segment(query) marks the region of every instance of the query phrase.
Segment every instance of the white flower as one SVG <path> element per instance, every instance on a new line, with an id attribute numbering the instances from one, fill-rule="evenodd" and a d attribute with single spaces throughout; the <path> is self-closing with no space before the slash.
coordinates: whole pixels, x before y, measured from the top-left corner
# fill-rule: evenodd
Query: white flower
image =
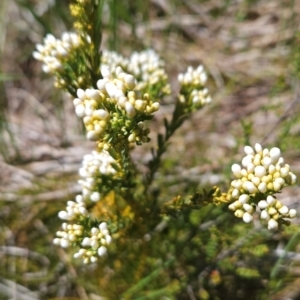
<path id="1" fill-rule="evenodd" d="M 231 168 L 235 180 L 231 181 L 230 197 L 234 202 L 229 205 L 229 209 L 234 211 L 236 216 L 243 219 L 247 224 L 252 221 L 256 205 L 261 211 L 261 219 L 268 220 L 268 229 L 277 229 L 282 218 L 293 218 L 296 214 L 296 210 L 290 210 L 272 195 L 281 191 L 283 187 L 293 184 L 296 180 L 296 176 L 291 172 L 289 164 L 284 164 L 284 160 L 281 156 L 281 152 L 279 148 L 275 147 L 270 150 L 263 149 L 261 145 L 257 143 L 253 148 L 249 146 L 244 147 L 245 156 L 241 162 L 242 167 L 238 164 L 233 164 Z M 266 200 L 261 200 L 257 203 L 255 199 L 257 196 L 261 199 L 266 194 Z"/>
<path id="2" fill-rule="evenodd" d="M 78 48 L 82 43 L 82 37 L 81 37 L 75 33 L 64 32 L 61 39 L 57 39 L 51 34 L 47 34 L 44 40 L 44 45 L 38 44 L 36 46 L 36 51 L 33 52 L 33 56 L 34 58 L 43 62 L 43 66 L 42 68 L 44 72 L 49 73 L 53 73 L 61 69 L 63 62 L 70 56 L 74 49 Z"/>
<path id="3" fill-rule="evenodd" d="M 58 213 L 58 217 L 61 219 L 66 220 L 72 220 L 78 217 L 79 216 L 87 216 L 88 214 L 88 212 L 83 201 L 81 201 L 81 197 L 77 197 L 82 195 L 78 195 L 76 198 L 76 202 L 72 201 L 68 201 L 67 204 L 66 210 L 65 211 L 61 211 Z"/>
<path id="4" fill-rule="evenodd" d="M 200 108 L 204 105 L 211 102 L 211 98 L 209 94 L 208 90 L 205 86 L 207 80 L 207 76 L 202 65 L 200 65 L 195 69 L 190 66 L 188 67 L 186 73 L 180 73 L 178 76 L 178 80 L 181 86 L 181 93 L 180 98 L 181 102 L 188 104 L 186 105 L 191 105 L 191 107 Z M 185 89 L 192 90 L 191 92 L 186 93 Z"/>
<path id="5" fill-rule="evenodd" d="M 270 230 L 274 230 L 278 229 L 278 222 L 272 218 L 268 221 L 268 229 Z"/>
<path id="6" fill-rule="evenodd" d="M 99 184 L 101 184 L 103 176 L 109 177 L 113 178 L 117 172 L 114 167 L 114 166 L 118 165 L 117 161 L 105 150 L 99 151 L 94 151 L 90 154 L 85 155 L 83 159 L 81 168 L 79 170 L 79 174 L 81 178 L 79 181 L 82 187 L 83 193 L 83 198 L 90 201 L 97 202 L 101 200 L 101 191 L 99 191 Z"/>

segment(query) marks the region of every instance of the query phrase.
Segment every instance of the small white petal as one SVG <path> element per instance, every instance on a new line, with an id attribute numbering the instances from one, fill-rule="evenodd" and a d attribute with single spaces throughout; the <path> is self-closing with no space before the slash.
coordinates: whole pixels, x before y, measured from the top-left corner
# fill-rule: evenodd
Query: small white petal
<path id="1" fill-rule="evenodd" d="M 69 214 L 65 211 L 61 211 L 58 213 L 58 217 L 63 220 L 69 220 L 71 218 Z"/>
<path id="2" fill-rule="evenodd" d="M 235 189 L 232 191 L 232 196 L 234 199 L 239 197 L 240 193 L 239 190 Z"/>
<path id="3" fill-rule="evenodd" d="M 79 118 L 82 118 L 86 116 L 85 109 L 85 108 L 81 103 L 79 106 L 78 104 L 75 108 L 75 112 L 76 114 Z"/>
<path id="4" fill-rule="evenodd" d="M 60 245 L 62 248 L 66 248 L 69 247 L 69 241 L 63 238 L 61 239 L 60 240 Z"/>
<path id="5" fill-rule="evenodd" d="M 91 262 L 92 263 L 98 262 L 96 261 L 98 260 L 97 257 L 93 256 L 90 258 Z"/>
<path id="6" fill-rule="evenodd" d="M 267 184 L 265 182 L 261 182 L 258 187 L 258 189 L 261 193 L 265 193 L 267 190 Z"/>
<path id="7" fill-rule="evenodd" d="M 100 247 L 99 246 L 99 242 L 96 240 L 92 240 L 91 243 L 91 247 L 96 248 Z"/>
<path id="8" fill-rule="evenodd" d="M 113 82 L 109 82 L 105 84 L 105 88 L 110 98 L 115 98 L 115 94 L 118 89 L 114 83 Z"/>
<path id="9" fill-rule="evenodd" d="M 242 218 L 244 214 L 244 211 L 240 209 L 239 209 L 235 211 L 234 215 L 239 218 Z"/>
<path id="10" fill-rule="evenodd" d="M 291 182 L 291 184 L 295 184 L 297 180 L 297 176 L 294 174 L 290 172 Z"/>
<path id="11" fill-rule="evenodd" d="M 257 191 L 257 189 L 255 185 L 251 182 L 250 181 L 246 181 L 245 183 L 245 187 L 248 192 L 251 193 L 256 193 Z"/>
<path id="12" fill-rule="evenodd" d="M 297 211 L 294 209 L 290 209 L 289 213 L 289 217 L 292 218 L 293 218 L 297 215 Z"/>
<path id="13" fill-rule="evenodd" d="M 91 246 L 91 239 L 87 237 L 85 237 L 82 242 L 82 244 L 81 242 L 82 246 Z"/>
<path id="14" fill-rule="evenodd" d="M 98 250 L 98 255 L 101 256 L 105 255 L 107 252 L 107 248 L 105 246 L 101 246 Z"/>
<path id="15" fill-rule="evenodd" d="M 260 182 L 261 184 L 261 179 L 259 177 L 255 177 L 255 176 L 250 180 L 257 186 L 259 186 Z"/>
<path id="16" fill-rule="evenodd" d="M 97 86 L 100 91 L 103 92 L 105 91 L 105 84 L 108 82 L 106 81 L 107 80 L 101 79 L 97 81 Z"/>
<path id="17" fill-rule="evenodd" d="M 271 164 L 268 169 L 269 174 L 274 174 L 276 171 L 276 167 L 275 166 Z"/>
<path id="18" fill-rule="evenodd" d="M 262 200 L 258 203 L 258 207 L 262 210 L 268 207 L 269 205 L 267 201 L 266 200 Z"/>
<path id="19" fill-rule="evenodd" d="M 261 212 L 261 216 L 260 214 L 261 219 L 268 220 L 270 219 L 270 216 L 266 210 L 264 210 Z"/>
<path id="20" fill-rule="evenodd" d="M 284 165 L 284 161 L 283 157 L 280 157 L 278 160 L 277 165 L 282 166 Z"/>
<path id="21" fill-rule="evenodd" d="M 285 167 L 284 167 L 280 169 L 280 173 L 282 177 L 285 177 L 289 175 L 289 169 Z"/>
<path id="22" fill-rule="evenodd" d="M 77 95 L 80 100 L 85 100 L 86 99 L 86 95 L 84 90 L 82 89 L 77 89 Z"/>
<path id="23" fill-rule="evenodd" d="M 112 75 L 108 67 L 107 66 L 103 66 L 102 68 L 101 66 L 101 72 L 102 76 L 108 78 L 112 78 Z"/>
<path id="24" fill-rule="evenodd" d="M 109 115 L 109 114 L 106 110 L 102 109 L 98 109 L 98 110 L 93 111 L 93 116 L 99 117 L 101 119 L 106 119 Z"/>
<path id="25" fill-rule="evenodd" d="M 247 172 L 249 173 L 253 173 L 254 169 L 255 169 L 255 165 L 252 163 L 248 163 L 247 168 Z"/>
<path id="26" fill-rule="evenodd" d="M 273 187 L 274 191 L 278 192 L 282 189 L 282 185 L 277 181 L 274 181 L 273 183 Z"/>
<path id="27" fill-rule="evenodd" d="M 81 215 L 86 216 L 88 215 L 88 212 L 86 208 L 84 207 L 79 207 L 78 209 Z"/>
<path id="28" fill-rule="evenodd" d="M 99 138 L 99 134 L 95 131 L 88 131 L 86 135 L 87 139 L 93 141 L 97 141 Z"/>
<path id="29" fill-rule="evenodd" d="M 246 203 L 242 205 L 244 206 L 243 207 L 246 212 L 251 213 L 254 211 L 254 207 L 251 205 Z"/>
<path id="30" fill-rule="evenodd" d="M 87 89 L 86 92 L 86 94 L 89 99 L 93 99 L 97 101 L 100 98 L 99 91 L 94 89 Z"/>
<path id="31" fill-rule="evenodd" d="M 256 143 L 255 146 L 255 151 L 258 153 L 262 151 L 263 150 L 261 145 L 258 143 Z"/>
<path id="32" fill-rule="evenodd" d="M 268 168 L 272 163 L 272 159 L 270 157 L 266 156 L 262 159 L 262 163 L 265 168 Z"/>
<path id="33" fill-rule="evenodd" d="M 106 235 L 105 239 L 106 239 L 107 244 L 110 244 L 112 241 L 112 237 L 110 235 Z"/>
<path id="34" fill-rule="evenodd" d="M 236 209 L 236 208 L 234 204 L 235 203 L 231 203 L 228 207 L 230 210 L 235 211 Z"/>
<path id="35" fill-rule="evenodd" d="M 250 146 L 246 146 L 244 147 L 244 151 L 247 155 L 251 155 L 252 154 L 253 156 L 254 152 L 254 151 L 252 147 Z"/>
<path id="36" fill-rule="evenodd" d="M 107 230 L 107 223 L 106 222 L 102 222 L 101 224 L 100 222 L 99 229 L 102 230 L 100 231 Z"/>
<path id="37" fill-rule="evenodd" d="M 278 222 L 272 218 L 268 221 L 268 229 L 270 230 L 274 230 L 278 229 Z"/>
<path id="38" fill-rule="evenodd" d="M 241 194 L 243 195 L 240 195 L 239 200 L 240 203 L 242 204 L 247 203 L 250 199 L 249 195 L 245 194 Z"/>
<path id="39" fill-rule="evenodd" d="M 288 214 L 289 210 L 287 206 L 282 206 L 278 211 L 283 215 L 284 215 Z"/>
<path id="40" fill-rule="evenodd" d="M 60 238 L 54 238 L 53 240 L 53 244 L 58 245 L 60 245 Z"/>
<path id="41" fill-rule="evenodd" d="M 242 164 L 246 169 L 249 163 L 252 163 L 253 159 L 253 156 L 249 155 L 248 155 L 244 157 L 242 161 Z"/>
<path id="42" fill-rule="evenodd" d="M 272 160 L 272 161 L 276 163 L 280 157 L 281 153 L 280 149 L 276 147 L 275 147 L 271 149 L 270 152 L 270 156 Z"/>
<path id="43" fill-rule="evenodd" d="M 126 102 L 125 105 L 125 110 L 127 114 L 131 117 L 134 117 L 136 114 L 136 112 L 133 106 L 130 102 Z"/>
<path id="44" fill-rule="evenodd" d="M 131 90 L 133 90 L 135 86 L 136 85 L 134 76 L 130 75 L 131 74 L 126 74 L 124 78 L 125 83 L 127 88 Z"/>
<path id="45" fill-rule="evenodd" d="M 243 216 L 243 220 L 245 223 L 249 223 L 253 221 L 253 216 L 247 212 L 245 212 Z"/>
<path id="46" fill-rule="evenodd" d="M 264 176 L 265 174 L 266 176 L 266 171 L 265 167 L 261 166 L 256 166 L 254 170 L 255 174 L 255 176 L 260 178 Z"/>
<path id="47" fill-rule="evenodd" d="M 242 177 L 241 176 L 241 169 L 240 165 L 236 164 L 233 164 L 231 168 L 232 171 L 234 176 L 238 178 Z"/>
<path id="48" fill-rule="evenodd" d="M 91 201 L 96 202 L 98 202 L 101 198 L 101 196 L 99 192 L 93 192 L 90 197 Z"/>

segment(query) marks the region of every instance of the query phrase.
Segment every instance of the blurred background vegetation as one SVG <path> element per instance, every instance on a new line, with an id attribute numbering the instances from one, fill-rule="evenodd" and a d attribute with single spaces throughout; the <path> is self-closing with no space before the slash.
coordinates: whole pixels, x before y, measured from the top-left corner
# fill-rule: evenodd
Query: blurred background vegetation
<path id="1" fill-rule="evenodd" d="M 230 180 L 230 165 L 241 158 L 241 149 L 246 144 L 261 143 L 265 146 L 279 146 L 295 174 L 300 175 L 300 88 L 299 84 L 300 72 L 300 0 L 243 0 L 239 1 L 227 0 L 106 0 L 103 17 L 103 49 L 116 50 L 125 55 L 151 46 L 165 59 L 173 90 L 178 91 L 176 80 L 178 72 L 184 71 L 188 65 L 203 64 L 210 75 L 209 83 L 214 103 L 193 115 L 172 139 L 172 143 L 156 178 L 156 183 L 168 200 L 182 191 L 192 191 L 217 184 L 226 186 Z M 40 64 L 31 56 L 36 43 L 41 43 L 44 35 L 49 32 L 60 38 L 62 31 L 71 30 L 72 22 L 68 9 L 69 2 L 62 0 L 1 0 L 0 5 L 0 192 L 0 299 L 32 300 L 39 299 L 101 299 L 98 283 L 104 273 L 76 263 L 67 252 L 52 245 L 53 236 L 60 225 L 56 212 L 64 208 L 66 200 L 72 199 L 80 190 L 77 184 L 77 171 L 84 155 L 94 148 L 82 135 L 82 126 L 75 116 L 71 99 L 54 88 L 52 79 L 42 74 Z M 197 275 L 199 281 L 209 274 L 210 281 L 196 291 L 191 286 L 177 299 L 300 299 L 299 281 L 300 253 L 299 219 L 283 232 L 273 233 L 261 231 L 232 219 L 222 222 L 226 206 L 215 209 L 208 207 L 200 211 L 194 211 L 187 216 L 191 230 L 203 230 L 203 240 L 191 240 L 205 256 L 202 273 Z M 170 115 L 173 105 L 173 98 L 165 98 L 152 126 L 153 132 L 162 131 L 162 118 Z M 299 211 L 299 184 L 282 193 L 280 200 Z M 133 154 L 142 167 L 150 158 L 150 144 L 136 149 Z M 156 297 L 129 297 L 125 299 L 175 299 L 168 295 Z M 180 235 L 180 229 L 169 234 L 175 238 Z M 206 285 L 215 293 L 208 295 Z M 215 217 L 215 223 L 209 223 Z"/>

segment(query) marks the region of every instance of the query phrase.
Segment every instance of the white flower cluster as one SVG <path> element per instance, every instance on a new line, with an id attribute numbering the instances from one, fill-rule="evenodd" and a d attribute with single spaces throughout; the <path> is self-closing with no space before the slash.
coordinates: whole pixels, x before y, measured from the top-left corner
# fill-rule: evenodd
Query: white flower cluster
<path id="1" fill-rule="evenodd" d="M 180 100 L 183 102 L 189 102 L 196 107 L 200 107 L 206 104 L 211 102 L 211 98 L 208 90 L 205 86 L 207 81 L 207 74 L 206 74 L 203 66 L 199 65 L 196 69 L 190 66 L 188 68 L 186 73 L 180 73 L 178 76 L 178 80 L 181 86 L 182 93 L 185 93 L 185 89 L 187 89 L 189 95 L 181 95 Z"/>
<path id="2" fill-rule="evenodd" d="M 83 226 L 76 224 L 71 224 L 63 223 L 62 225 L 62 229 L 61 231 L 57 231 L 56 236 L 57 234 L 57 238 L 54 238 L 53 243 L 62 247 L 65 248 L 69 247 L 71 243 L 77 242 L 77 241 L 82 239 L 83 231 L 84 230 Z"/>
<path id="3" fill-rule="evenodd" d="M 53 243 L 62 247 L 66 248 L 75 243 L 80 244 L 82 248 L 80 248 L 78 252 L 74 254 L 74 258 L 82 258 L 85 264 L 89 263 L 93 263 L 97 261 L 97 255 L 100 257 L 104 256 L 107 252 L 107 246 L 112 242 L 112 238 L 108 229 L 107 222 L 101 222 L 97 229 L 96 227 L 91 228 L 89 236 L 83 236 L 84 229 L 83 225 L 62 223 L 62 230 L 56 233 L 57 237 L 58 238 L 54 238 Z"/>
<path id="4" fill-rule="evenodd" d="M 84 156 L 82 166 L 79 170 L 79 175 L 83 178 L 78 181 L 82 186 L 82 195 L 77 195 L 74 201 L 68 201 L 66 209 L 58 213 L 59 218 L 64 220 L 76 222 L 80 221 L 89 216 L 88 212 L 86 208 L 85 201 L 89 200 L 95 202 L 99 201 L 101 197 L 100 193 L 103 176 L 113 177 L 117 172 L 112 166 L 113 163 L 116 167 L 118 165 L 114 158 L 106 151 L 102 150 L 101 152 L 94 151 L 90 154 Z M 73 244 L 79 244 L 83 247 L 73 256 L 76 258 L 82 257 L 84 263 L 92 263 L 97 261 L 97 256 L 102 256 L 106 254 L 107 250 L 106 246 L 110 244 L 112 240 L 106 222 L 101 222 L 98 228 L 94 227 L 91 230 L 90 234 L 86 235 L 86 231 L 82 225 L 76 224 L 72 224 L 62 223 L 62 231 L 57 231 L 57 236 L 53 241 L 54 244 L 66 248 Z"/>
<path id="5" fill-rule="evenodd" d="M 246 155 L 242 161 L 242 167 L 237 164 L 232 164 L 232 172 L 236 179 L 231 182 L 230 199 L 236 201 L 229 205 L 229 209 L 234 210 L 236 216 L 243 219 L 244 222 L 248 223 L 252 222 L 256 206 L 260 207 L 261 213 L 261 219 L 268 220 L 268 229 L 276 229 L 278 226 L 278 220 L 286 217 L 293 218 L 296 214 L 295 210 L 290 210 L 279 201 L 275 199 L 272 195 L 281 191 L 284 186 L 293 185 L 296 181 L 296 176 L 291 172 L 289 164 L 284 164 L 284 160 L 281 156 L 281 152 L 279 148 L 275 147 L 270 150 L 263 149 L 261 145 L 257 143 L 254 148 L 246 145 L 244 149 Z M 258 203 L 254 201 L 259 198 Z M 266 196 L 266 200 L 262 199 Z"/>
<path id="6" fill-rule="evenodd" d="M 151 89 L 156 85 L 156 90 L 163 94 L 170 94 L 170 86 L 167 82 L 168 78 L 164 68 L 165 66 L 164 62 L 153 49 L 149 49 L 141 52 L 133 52 L 129 58 L 125 58 L 115 52 L 109 51 L 104 51 L 101 58 L 102 66 L 108 68 L 112 74 L 119 65 L 122 69 L 131 74 L 136 78 L 136 84 L 135 89 L 144 92 L 149 92 L 152 96 Z"/>
<path id="7" fill-rule="evenodd" d="M 104 50 L 102 51 L 101 60 L 101 66 L 105 68 L 105 67 L 109 69 L 112 73 L 118 66 L 122 67 L 122 69 L 126 70 L 128 66 L 129 62 L 129 60 L 116 52 L 112 51 Z"/>
<path id="8" fill-rule="evenodd" d="M 37 51 L 32 52 L 34 58 L 43 62 L 42 70 L 46 73 L 53 73 L 60 70 L 62 66 L 63 61 L 69 56 L 73 49 L 78 48 L 82 43 L 82 39 L 78 34 L 70 32 L 63 32 L 61 39 L 57 39 L 51 34 L 47 34 L 44 40 L 44 45 L 38 44 L 36 46 Z"/>
<path id="9" fill-rule="evenodd" d="M 160 59 L 159 55 L 152 49 L 148 49 L 139 53 L 140 52 L 133 52 L 129 59 L 128 72 L 133 74 L 138 80 L 136 89 L 141 90 L 145 90 L 145 88 L 160 84 L 160 89 L 163 94 L 170 94 L 170 85 L 167 83 L 168 77 L 165 71 L 165 65 L 164 61 Z"/>
<path id="10" fill-rule="evenodd" d="M 65 211 L 61 211 L 58 213 L 58 217 L 61 219 L 66 220 L 72 220 L 76 218 L 78 218 L 78 216 L 87 216 L 88 214 L 88 212 L 85 205 L 83 197 L 81 195 L 77 195 L 75 199 L 77 200 L 75 201 L 69 201 L 67 202 L 67 206 Z"/>
<path id="11" fill-rule="evenodd" d="M 211 102 L 211 97 L 207 88 L 205 88 L 201 90 L 195 90 L 197 89 L 192 90 L 190 97 L 191 97 L 192 104 L 196 106 L 197 107 L 202 106 Z"/>
<path id="12" fill-rule="evenodd" d="M 82 187 L 82 191 L 83 199 L 90 200 L 94 202 L 98 202 L 101 198 L 100 194 L 99 189 L 102 183 L 103 176 L 113 177 L 117 172 L 112 165 L 117 166 L 117 162 L 107 151 L 103 150 L 100 152 L 94 151 L 90 154 L 84 156 L 82 166 L 79 170 L 79 174 L 82 179 L 78 180 Z"/>
<path id="13" fill-rule="evenodd" d="M 130 117 L 134 117 L 137 113 L 137 112 L 149 115 L 155 112 L 159 109 L 159 102 L 152 102 L 148 94 L 143 95 L 141 100 L 138 95 L 134 90 L 136 86 L 136 80 L 134 76 L 130 74 L 124 72 L 121 67 L 117 67 L 115 71 L 116 77 L 114 77 L 108 68 L 101 68 L 101 71 L 103 78 L 98 81 L 97 84 L 98 89 L 108 97 L 109 97 L 111 102 L 117 104 L 119 108 L 125 110 L 126 114 Z"/>
<path id="14" fill-rule="evenodd" d="M 113 121 L 120 125 L 120 115 L 115 116 L 112 120 L 113 111 L 109 112 L 105 107 L 112 105 L 116 106 L 117 110 L 121 111 L 132 120 L 137 114 L 148 116 L 159 110 L 159 103 L 151 100 L 148 94 L 144 94 L 141 98 L 135 90 L 136 79 L 130 74 L 124 72 L 120 66 L 116 68 L 114 77 L 107 67 L 102 67 L 101 71 L 103 78 L 98 81 L 97 84 L 98 89 L 77 90 L 77 96 L 79 97 L 74 99 L 75 111 L 78 117 L 83 118 L 83 121 L 87 130 L 87 139 L 95 141 L 102 139 L 107 132 L 107 128 L 112 125 Z M 140 121 L 134 132 L 127 133 L 129 142 L 147 142 L 148 138 L 149 130 L 144 128 L 144 123 Z"/>
<path id="15" fill-rule="evenodd" d="M 96 255 L 100 257 L 104 256 L 107 252 L 107 246 L 112 242 L 112 238 L 109 231 L 106 222 L 101 222 L 98 228 L 94 227 L 92 228 L 90 233 L 90 237 L 84 237 L 81 243 L 82 248 L 80 248 L 78 252 L 74 254 L 74 258 L 82 258 L 85 264 L 91 263 L 95 263 L 98 259 Z"/>
<path id="16" fill-rule="evenodd" d="M 191 66 L 188 67 L 186 73 L 182 73 L 178 74 L 178 80 L 182 87 L 183 86 L 205 86 L 205 85 L 207 81 L 207 74 L 205 73 L 203 65 L 200 65 L 196 68 L 198 69 L 195 69 Z"/>
<path id="17" fill-rule="evenodd" d="M 98 107 L 101 107 L 101 103 L 105 100 L 105 96 L 98 91 L 100 90 L 92 89 L 83 90 L 78 88 L 77 93 L 78 98 L 75 98 L 73 101 L 75 108 L 75 112 L 78 117 L 83 118 L 83 121 L 87 130 L 86 136 L 89 140 L 96 141 L 100 139 L 104 134 L 108 123 L 110 118 L 110 115 L 107 110 Z"/>
<path id="18" fill-rule="evenodd" d="M 258 207 L 260 208 L 261 212 L 260 217 L 265 220 L 268 221 L 268 229 L 272 230 L 278 228 L 278 219 L 284 217 L 289 218 L 293 218 L 295 217 L 297 213 L 295 209 L 290 209 L 286 206 L 283 205 L 280 201 L 273 197 L 273 196 L 269 195 L 266 199 L 267 200 L 262 200 L 258 202 Z"/>

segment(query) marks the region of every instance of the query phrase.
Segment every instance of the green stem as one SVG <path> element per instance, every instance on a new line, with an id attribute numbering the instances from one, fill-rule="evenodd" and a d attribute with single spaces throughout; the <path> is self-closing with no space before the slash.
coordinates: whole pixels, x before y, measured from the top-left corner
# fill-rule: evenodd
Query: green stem
<path id="1" fill-rule="evenodd" d="M 91 55 L 91 71 L 90 69 L 93 86 L 95 87 L 97 86 L 96 84 L 99 79 L 101 79 L 100 67 L 101 55 L 100 49 L 102 38 L 102 33 L 101 29 L 102 25 L 101 20 L 102 12 L 104 1 L 99 1 L 99 3 L 95 4 L 94 5 L 94 9 L 92 10 L 91 19 L 94 21 L 90 23 L 93 24 L 90 34 L 92 40 L 93 46 L 92 52 Z"/>
<path id="2" fill-rule="evenodd" d="M 185 113 L 183 104 L 181 102 L 177 101 L 175 109 L 173 113 L 171 122 L 170 123 L 164 118 L 165 126 L 165 135 L 159 134 L 158 137 L 158 149 L 155 151 L 152 147 L 152 152 L 153 158 L 148 162 L 149 171 L 146 175 L 144 179 L 144 183 L 146 192 L 153 181 L 154 176 L 160 165 L 162 155 L 166 152 L 168 145 L 168 141 L 174 133 L 184 122 L 187 118 L 189 114 Z"/>

